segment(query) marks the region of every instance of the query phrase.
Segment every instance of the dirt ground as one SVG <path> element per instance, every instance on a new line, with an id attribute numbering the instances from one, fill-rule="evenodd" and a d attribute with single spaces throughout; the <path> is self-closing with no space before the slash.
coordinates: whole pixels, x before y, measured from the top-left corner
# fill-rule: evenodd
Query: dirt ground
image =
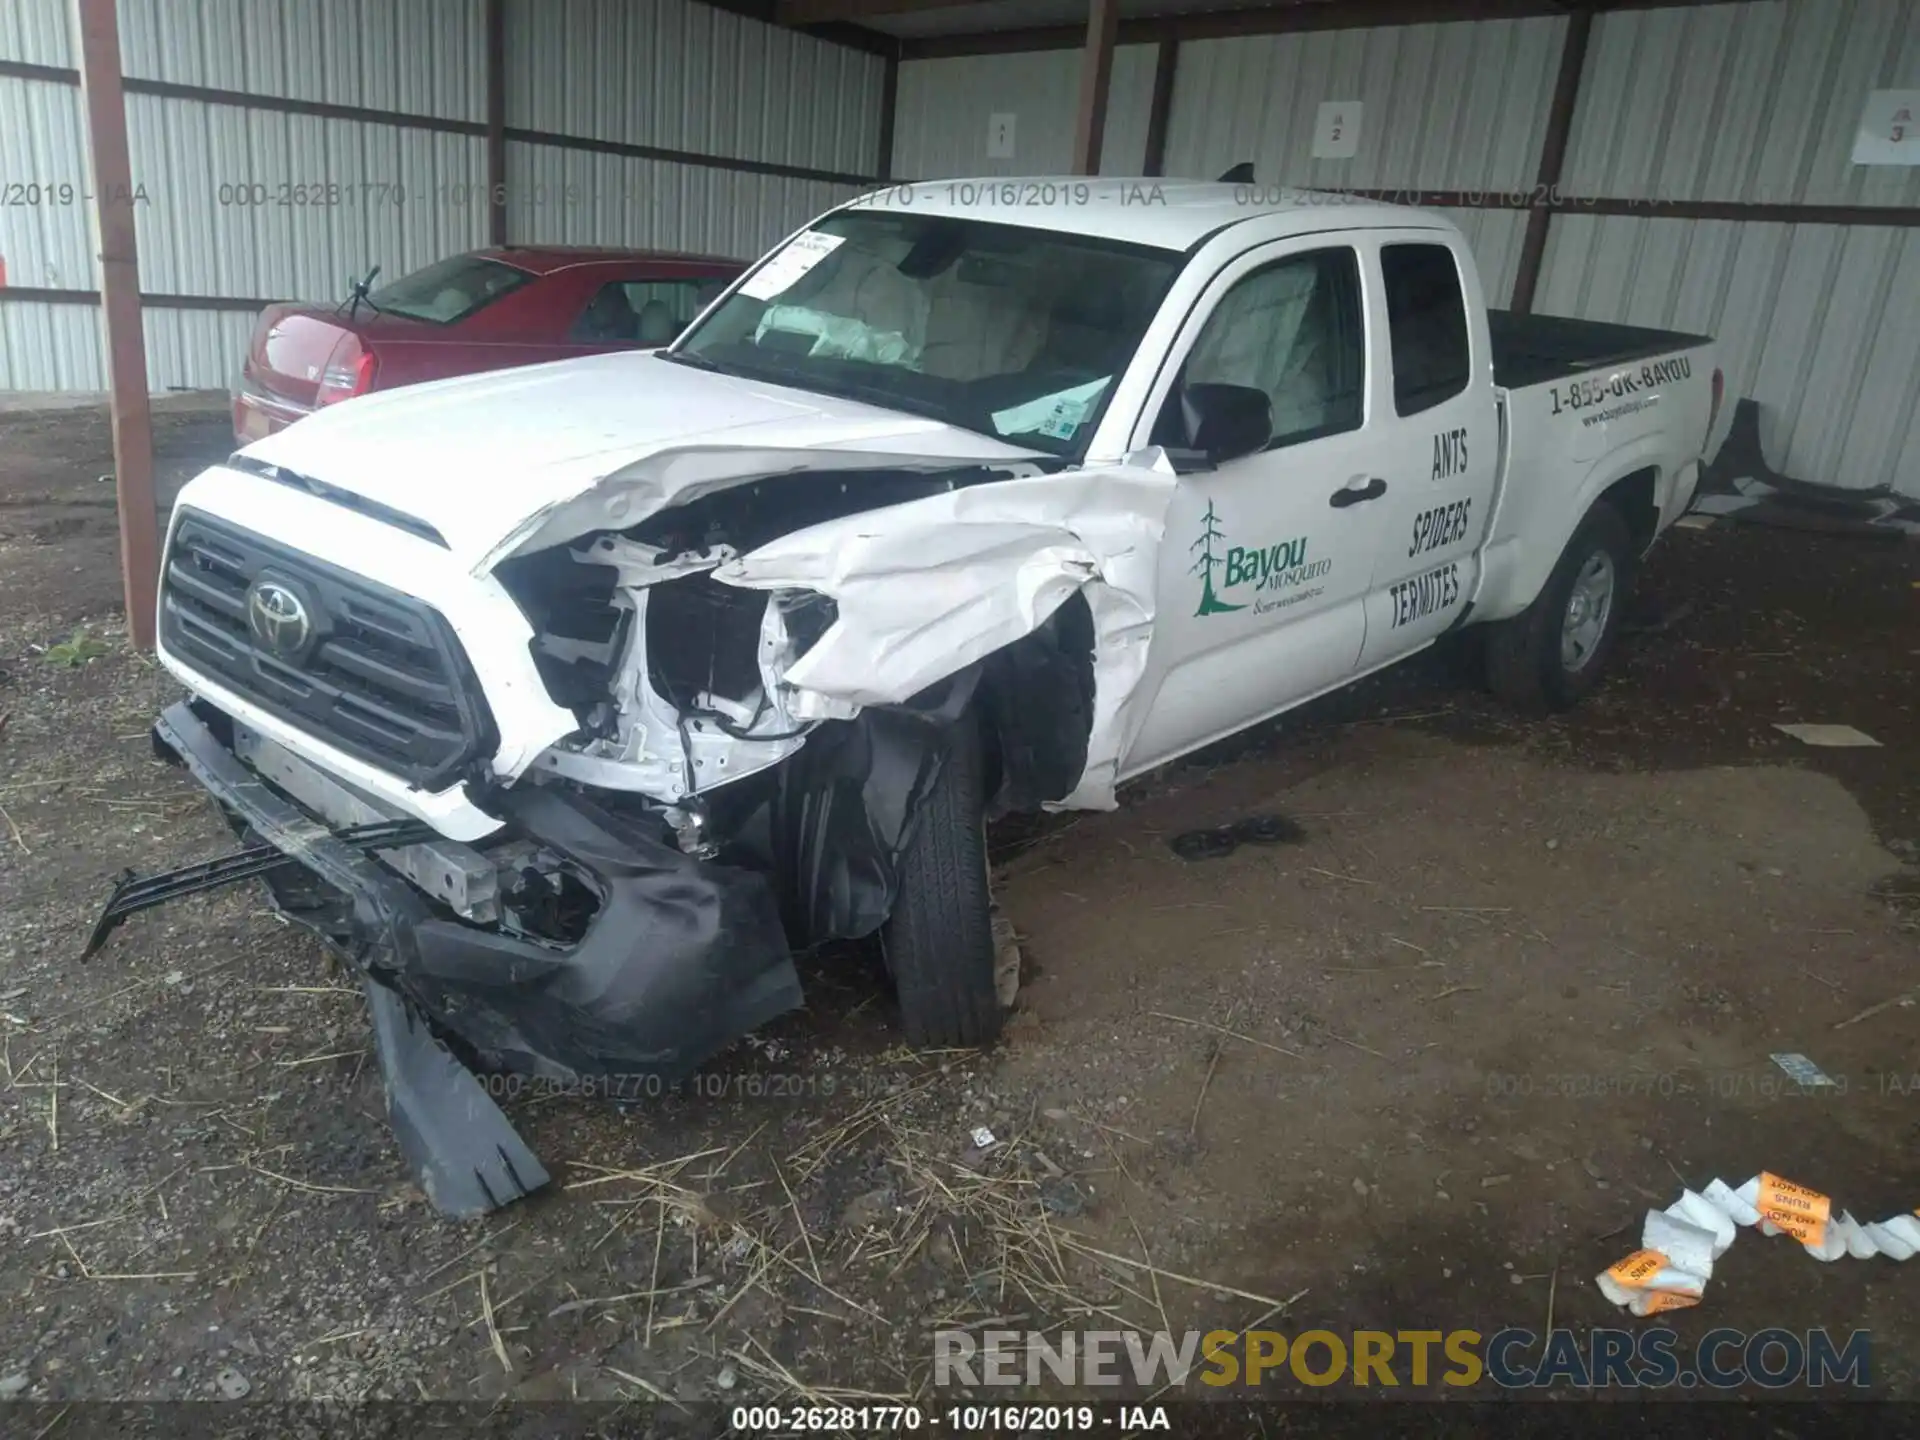
<path id="1" fill-rule="evenodd" d="M 620 1104 L 523 1094 L 508 1109 L 557 1178 L 552 1192 L 477 1223 L 445 1223 L 413 1191 L 387 1126 L 362 1003 L 346 978 L 250 892 L 227 891 L 135 917 L 90 963 L 76 957 L 114 875 L 163 868 L 228 847 L 188 781 L 152 760 L 145 727 L 177 688 L 123 643 L 105 417 L 0 413 L 0 1393 L 31 1398 L 754 1398 L 929 1394 L 932 1327 L 946 1325 L 1438 1330 L 1618 1324 L 1591 1277 L 1636 1246 L 1642 1213 L 1710 1180 L 1779 1171 L 1874 1219 L 1920 1205 L 1917 956 L 1920 838 L 1920 548 L 1724 526 L 1674 532 L 1650 567 L 1648 616 L 1601 695 L 1565 719 L 1521 724 L 1498 711 L 1443 658 L 1424 660 L 1133 787 L 1120 810 L 1000 833 L 998 889 L 1028 958 L 1021 1013 L 993 1052 L 915 1055 L 899 1047 L 876 966 L 856 953 L 809 971 L 810 1009 L 721 1058 L 689 1091 Z M 1665 1318 L 1689 1341 L 1713 1327 L 1871 1330 L 1873 1394 L 1920 1397 L 1920 1274 L 1885 1261 L 1817 1263 L 1789 1241 L 1744 1237 L 1721 1264 L 1702 1308 Z M 1188 864 L 1166 844 L 1180 830 L 1271 810 L 1299 822 L 1305 840 Z M 180 411 L 156 422 L 167 494 L 225 448 L 224 416 Z M 1796 720 L 1858 725 L 1881 749 L 1809 749 L 1772 728 Z M 1768 1060 L 1803 1051 L 1837 1084 L 1801 1094 Z"/>

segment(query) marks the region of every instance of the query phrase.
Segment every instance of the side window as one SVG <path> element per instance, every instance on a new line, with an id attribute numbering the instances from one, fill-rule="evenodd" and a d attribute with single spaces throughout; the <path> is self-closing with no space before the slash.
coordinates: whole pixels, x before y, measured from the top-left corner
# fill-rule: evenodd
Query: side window
<path id="1" fill-rule="evenodd" d="M 1183 368 L 1180 384 L 1220 383 L 1259 389 L 1268 395 L 1272 409 L 1272 448 L 1357 429 L 1362 424 L 1365 358 L 1358 262 L 1352 249 L 1335 249 L 1288 257 L 1243 277 L 1223 296 L 1197 338 Z M 1169 399 L 1169 410 L 1178 415 L 1179 385 Z"/>
<path id="2" fill-rule="evenodd" d="M 670 343 L 699 311 L 705 299 L 711 299 L 710 285 L 725 283 L 694 280 L 665 281 L 616 281 L 603 286 L 590 300 L 568 336 L 577 343 L 658 346 Z"/>
<path id="3" fill-rule="evenodd" d="M 1452 251 L 1445 246 L 1429 244 L 1390 244 L 1382 247 L 1381 258 L 1391 339 L 1396 412 L 1407 417 L 1437 405 L 1466 389 L 1470 375 L 1469 337 L 1458 268 Z"/>

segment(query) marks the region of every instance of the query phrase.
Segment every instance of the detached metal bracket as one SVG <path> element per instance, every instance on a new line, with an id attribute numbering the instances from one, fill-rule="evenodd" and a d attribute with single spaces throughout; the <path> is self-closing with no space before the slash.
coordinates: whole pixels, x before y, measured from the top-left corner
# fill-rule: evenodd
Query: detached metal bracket
<path id="1" fill-rule="evenodd" d="M 296 858 L 268 842 L 259 842 L 227 855 L 143 877 L 128 869 L 118 880 L 94 926 L 81 958 L 83 962 L 97 952 L 116 928 L 131 915 L 181 897 L 203 892 L 265 874 L 286 865 L 299 863 Z M 385 849 L 426 842 L 438 837 L 431 827 L 415 819 L 377 822 L 324 833 L 330 838 L 360 849 Z"/>

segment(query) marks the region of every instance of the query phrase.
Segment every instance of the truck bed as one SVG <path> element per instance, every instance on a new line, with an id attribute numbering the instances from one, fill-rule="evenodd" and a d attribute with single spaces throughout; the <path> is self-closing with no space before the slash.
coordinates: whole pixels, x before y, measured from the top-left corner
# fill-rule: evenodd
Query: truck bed
<path id="1" fill-rule="evenodd" d="M 1577 373 L 1709 344 L 1708 338 L 1681 333 L 1554 316 L 1523 315 L 1503 310 L 1489 310 L 1488 318 L 1496 384 L 1511 390 L 1562 379 Z"/>

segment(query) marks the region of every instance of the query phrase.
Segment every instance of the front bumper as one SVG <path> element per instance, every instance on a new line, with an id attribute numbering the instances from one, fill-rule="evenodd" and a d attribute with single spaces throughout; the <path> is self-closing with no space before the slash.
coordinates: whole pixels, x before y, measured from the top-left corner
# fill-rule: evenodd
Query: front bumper
<path id="1" fill-rule="evenodd" d="M 540 787 L 502 793 L 507 824 L 560 854 L 597 885 L 601 905 L 576 945 L 546 944 L 459 922 L 371 855 L 335 837 L 240 760 L 215 728 L 220 719 L 183 701 L 169 708 L 154 725 L 156 748 L 185 767 L 226 810 L 309 872 L 331 903 L 282 907 L 361 967 L 371 1002 L 394 1128 L 428 1198 L 447 1214 L 480 1214 L 543 1184 L 547 1176 L 472 1075 L 433 1035 L 434 1028 L 455 1038 L 482 1064 L 555 1080 L 680 1079 L 731 1041 L 801 1003 L 800 988 L 773 893 L 761 875 L 694 860 L 626 818 L 565 792 Z"/>

